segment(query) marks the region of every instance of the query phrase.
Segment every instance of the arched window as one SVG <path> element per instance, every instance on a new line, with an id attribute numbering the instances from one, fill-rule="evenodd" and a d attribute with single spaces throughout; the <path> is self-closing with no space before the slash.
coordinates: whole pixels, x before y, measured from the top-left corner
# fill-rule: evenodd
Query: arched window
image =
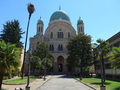
<path id="1" fill-rule="evenodd" d="M 39 28 L 39 33 L 40 31 L 40 26 Z"/>
<path id="2" fill-rule="evenodd" d="M 81 30 L 80 27 L 78 27 L 78 31 L 80 34 Z"/>
<path id="3" fill-rule="evenodd" d="M 61 32 L 61 38 L 64 38 L 63 32 Z"/>
<path id="4" fill-rule="evenodd" d="M 64 45 L 60 44 L 58 46 L 58 51 L 63 51 L 63 46 Z"/>
<path id="5" fill-rule="evenodd" d="M 51 38 L 53 38 L 53 32 L 51 32 L 50 37 Z"/>
<path id="6" fill-rule="evenodd" d="M 50 45 L 49 48 L 50 51 L 54 51 L 54 45 Z"/>
<path id="7" fill-rule="evenodd" d="M 70 32 L 68 32 L 68 38 L 70 38 Z"/>
<path id="8" fill-rule="evenodd" d="M 64 36 L 63 32 L 58 32 L 57 35 L 58 38 L 64 38 Z"/>
<path id="9" fill-rule="evenodd" d="M 61 45 L 60 49 L 61 47 L 61 51 L 63 51 L 63 45 Z"/>
<path id="10" fill-rule="evenodd" d="M 81 28 L 81 33 L 83 30 L 81 26 Z"/>
<path id="11" fill-rule="evenodd" d="M 36 43 L 39 44 L 39 42 Z"/>
<path id="12" fill-rule="evenodd" d="M 58 51 L 60 51 L 60 45 L 58 45 Z"/>
<path id="13" fill-rule="evenodd" d="M 43 32 L 43 27 L 41 27 L 41 32 Z"/>
<path id="14" fill-rule="evenodd" d="M 54 51 L 54 45 L 52 45 L 52 51 Z"/>

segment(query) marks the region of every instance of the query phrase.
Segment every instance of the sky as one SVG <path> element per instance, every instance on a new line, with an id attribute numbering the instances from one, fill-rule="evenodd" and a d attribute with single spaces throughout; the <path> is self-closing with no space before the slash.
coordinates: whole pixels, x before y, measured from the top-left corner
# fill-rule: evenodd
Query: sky
<path id="1" fill-rule="evenodd" d="M 119 32 L 120 28 L 120 0 L 0 0 L 0 32 L 3 28 L 3 23 L 4 25 L 7 21 L 11 21 L 15 19 L 20 21 L 20 29 L 21 27 L 23 32 L 24 30 L 26 33 L 28 18 L 29 12 L 28 14 L 27 7 L 28 3 L 30 3 L 34 4 L 35 10 L 35 11 L 32 15 L 30 22 L 28 37 L 27 46 L 27 50 L 29 47 L 29 38 L 34 36 L 36 33 L 36 25 L 39 18 L 42 17 L 42 18 L 44 22 L 44 29 L 45 31 L 48 26 L 48 24 L 51 16 L 55 11 L 59 10 L 59 6 L 61 6 L 61 10 L 65 11 L 68 15 L 71 21 L 73 27 L 77 30 L 77 21 L 79 18 L 80 16 L 84 23 L 85 33 L 85 34 L 90 35 L 91 35 L 92 39 L 92 42 L 96 42 L 96 40 L 100 38 L 104 40 L 106 40 L 115 34 Z M 26 34 L 24 34 L 22 39 L 21 40 L 24 44 Z"/>

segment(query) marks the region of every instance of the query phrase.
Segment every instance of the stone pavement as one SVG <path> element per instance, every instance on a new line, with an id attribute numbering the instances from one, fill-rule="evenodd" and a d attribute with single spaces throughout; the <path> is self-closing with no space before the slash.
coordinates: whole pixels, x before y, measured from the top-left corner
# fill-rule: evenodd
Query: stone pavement
<path id="1" fill-rule="evenodd" d="M 78 81 L 73 78 L 67 77 L 64 75 L 54 75 L 54 76 L 41 86 L 36 90 L 95 90 L 85 85 Z"/>

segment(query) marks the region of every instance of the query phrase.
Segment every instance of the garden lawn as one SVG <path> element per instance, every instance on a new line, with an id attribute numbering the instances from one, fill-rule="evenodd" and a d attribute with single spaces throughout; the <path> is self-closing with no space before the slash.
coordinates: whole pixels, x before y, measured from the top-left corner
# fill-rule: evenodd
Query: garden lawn
<path id="1" fill-rule="evenodd" d="M 105 82 L 106 90 L 120 90 L 120 82 L 110 80 L 106 80 Z M 97 78 L 83 78 L 82 81 L 83 82 L 87 84 L 95 86 L 93 87 L 96 88 L 100 87 L 101 83 L 101 79 Z M 75 78 L 78 80 L 79 80 L 79 78 Z"/>
<path id="2" fill-rule="evenodd" d="M 20 78 L 22 77 L 14 79 L 4 80 L 3 83 L 12 84 L 25 83 L 27 82 L 27 78 L 26 77 L 23 79 Z M 35 79 L 32 75 L 32 77 L 30 77 L 30 81 L 34 80 Z"/>

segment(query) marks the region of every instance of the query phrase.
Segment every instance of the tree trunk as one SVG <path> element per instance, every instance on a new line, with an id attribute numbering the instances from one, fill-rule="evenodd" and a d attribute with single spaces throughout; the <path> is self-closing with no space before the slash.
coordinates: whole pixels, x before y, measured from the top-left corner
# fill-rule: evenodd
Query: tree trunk
<path id="1" fill-rule="evenodd" d="M 33 67 L 33 75 L 35 75 L 35 69 Z"/>
<path id="2" fill-rule="evenodd" d="M 0 90 L 2 89 L 2 82 L 4 74 L 4 72 L 0 72 Z"/>

